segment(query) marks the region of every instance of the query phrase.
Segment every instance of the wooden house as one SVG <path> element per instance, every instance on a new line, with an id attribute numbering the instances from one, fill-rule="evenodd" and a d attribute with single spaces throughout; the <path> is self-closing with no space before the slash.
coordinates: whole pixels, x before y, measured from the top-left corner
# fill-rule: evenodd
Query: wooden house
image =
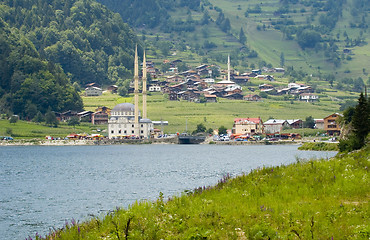
<path id="1" fill-rule="evenodd" d="M 324 130 L 327 131 L 328 135 L 334 135 L 338 136 L 340 135 L 341 127 L 338 122 L 338 118 L 343 115 L 338 113 L 334 113 L 324 118 Z"/>

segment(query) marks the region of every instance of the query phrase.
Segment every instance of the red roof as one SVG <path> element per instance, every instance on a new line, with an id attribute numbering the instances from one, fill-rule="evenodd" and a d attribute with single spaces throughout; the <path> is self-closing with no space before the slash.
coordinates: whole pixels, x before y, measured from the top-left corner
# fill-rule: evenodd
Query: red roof
<path id="1" fill-rule="evenodd" d="M 238 123 L 246 121 L 248 121 L 252 122 L 256 124 L 262 123 L 262 120 L 259 118 L 235 118 L 234 121 L 234 123 Z"/>

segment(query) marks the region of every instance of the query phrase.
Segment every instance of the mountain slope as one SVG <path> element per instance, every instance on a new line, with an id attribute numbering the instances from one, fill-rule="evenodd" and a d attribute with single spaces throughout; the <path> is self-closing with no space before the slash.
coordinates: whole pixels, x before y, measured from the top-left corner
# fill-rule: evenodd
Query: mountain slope
<path id="1" fill-rule="evenodd" d="M 0 3 L 0 16 L 12 27 L 18 28 L 27 37 L 32 41 L 40 55 L 48 60 L 61 65 L 64 70 L 74 82 L 82 84 L 93 82 L 104 84 L 115 83 L 130 76 L 133 65 L 133 52 L 137 39 L 135 33 L 122 20 L 119 15 L 113 13 L 97 2 L 90 0 L 68 0 L 34 1 L 27 0 L 21 1 L 6 0 Z"/>
<path id="2" fill-rule="evenodd" d="M 0 105 L 1 113 L 12 113 L 17 114 L 24 118 L 31 119 L 39 112 L 44 113 L 49 109 L 54 111 L 79 110 L 83 108 L 81 98 L 73 87 L 61 68 L 53 63 L 42 60 L 31 41 L 26 38 L 15 29 L 9 28 L 7 24 L 0 18 Z"/>

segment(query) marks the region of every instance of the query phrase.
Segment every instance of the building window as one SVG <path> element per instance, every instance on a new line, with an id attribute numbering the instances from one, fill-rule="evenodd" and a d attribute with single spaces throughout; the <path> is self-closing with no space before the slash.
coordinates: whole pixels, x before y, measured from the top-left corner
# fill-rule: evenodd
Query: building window
<path id="1" fill-rule="evenodd" d="M 126 134 L 127 132 L 125 129 L 124 133 Z"/>
<path id="2" fill-rule="evenodd" d="M 132 130 L 132 134 L 134 134 L 134 130 Z"/>
<path id="3" fill-rule="evenodd" d="M 112 130 L 111 132 L 113 135 L 114 131 L 114 130 Z"/>
<path id="4" fill-rule="evenodd" d="M 141 124 L 141 127 L 143 127 L 143 124 Z"/>
<path id="5" fill-rule="evenodd" d="M 121 132 L 121 130 L 119 130 L 119 135 Z"/>
<path id="6" fill-rule="evenodd" d="M 145 133 L 143 132 L 145 131 L 141 130 L 141 134 Z"/>
<path id="7" fill-rule="evenodd" d="M 134 127 L 134 125 L 131 126 Z"/>

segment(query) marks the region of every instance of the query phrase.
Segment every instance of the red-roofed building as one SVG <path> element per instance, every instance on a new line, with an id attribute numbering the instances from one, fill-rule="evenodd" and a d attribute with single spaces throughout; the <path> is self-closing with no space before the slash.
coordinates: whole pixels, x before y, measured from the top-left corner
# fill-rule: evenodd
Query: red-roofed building
<path id="1" fill-rule="evenodd" d="M 261 119 L 262 118 L 235 118 L 234 120 L 234 124 L 232 129 L 232 133 L 235 135 L 246 135 L 250 136 L 263 133 L 263 123 Z"/>

